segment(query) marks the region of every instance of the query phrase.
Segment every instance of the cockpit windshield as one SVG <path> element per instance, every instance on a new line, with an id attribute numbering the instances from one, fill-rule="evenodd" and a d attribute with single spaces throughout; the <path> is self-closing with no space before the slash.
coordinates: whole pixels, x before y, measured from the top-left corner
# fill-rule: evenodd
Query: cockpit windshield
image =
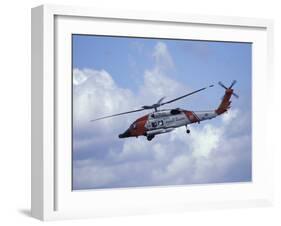
<path id="1" fill-rule="evenodd" d="M 137 125 L 138 124 L 134 123 L 129 127 L 132 129 L 136 129 Z"/>

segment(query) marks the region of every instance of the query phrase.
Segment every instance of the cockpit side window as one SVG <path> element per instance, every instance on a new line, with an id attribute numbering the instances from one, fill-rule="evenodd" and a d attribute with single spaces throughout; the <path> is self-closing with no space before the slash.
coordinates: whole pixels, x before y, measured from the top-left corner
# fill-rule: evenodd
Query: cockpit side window
<path id="1" fill-rule="evenodd" d="M 170 113 L 173 115 L 181 114 L 181 111 L 178 109 L 172 109 Z"/>
<path id="2" fill-rule="evenodd" d="M 137 128 L 137 124 L 135 123 L 134 122 L 131 126 L 132 129 L 136 129 Z"/>

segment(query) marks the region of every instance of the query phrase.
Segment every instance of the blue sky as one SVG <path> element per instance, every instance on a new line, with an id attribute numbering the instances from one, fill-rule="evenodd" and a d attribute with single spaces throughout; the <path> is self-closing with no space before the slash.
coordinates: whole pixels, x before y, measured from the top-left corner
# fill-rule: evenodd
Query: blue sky
<path id="1" fill-rule="evenodd" d="M 105 188 L 206 183 L 247 181 L 251 181 L 251 43 L 239 43 L 181 40 L 153 39 L 81 35 L 73 35 L 73 107 L 74 158 L 73 179 L 73 189 Z M 210 110 L 216 108 L 223 94 L 223 89 L 215 84 L 220 80 L 228 86 L 234 79 L 238 81 L 234 88 L 240 98 L 233 100 L 233 108 L 228 114 L 222 117 L 191 127 L 191 137 L 180 135 L 183 131 L 179 129 L 175 132 L 158 136 L 150 143 L 141 138 L 118 139 L 117 135 L 125 130 L 134 119 L 138 117 L 143 113 L 108 120 L 94 124 L 89 123 L 90 119 L 108 114 L 121 112 L 137 108 L 145 104 L 152 104 L 163 96 L 169 99 L 214 83 L 214 88 L 175 103 L 170 107 L 178 107 L 194 110 Z M 224 146 L 228 142 L 237 144 L 238 151 Z M 218 159 L 227 172 L 218 174 Z M 203 145 L 204 136 L 210 137 L 209 144 Z M 206 169 L 201 169 L 207 160 L 211 161 Z M 171 167 L 175 167 L 177 173 L 171 175 Z M 172 149 L 180 149 L 171 155 Z M 181 161 L 187 164 L 181 167 Z M 179 147 L 184 143 L 186 148 Z M 185 168 L 192 171 L 184 171 Z"/>

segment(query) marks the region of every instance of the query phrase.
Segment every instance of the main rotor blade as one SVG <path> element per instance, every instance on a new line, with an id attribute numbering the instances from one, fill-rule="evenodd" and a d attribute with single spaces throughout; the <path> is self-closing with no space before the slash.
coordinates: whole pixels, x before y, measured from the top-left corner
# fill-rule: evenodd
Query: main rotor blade
<path id="1" fill-rule="evenodd" d="M 217 83 L 219 84 L 219 85 L 226 89 L 228 89 L 221 81 Z"/>
<path id="2" fill-rule="evenodd" d="M 161 104 L 162 102 L 166 97 L 165 96 L 163 97 L 162 98 L 158 100 L 157 104 Z"/>
<path id="3" fill-rule="evenodd" d="M 234 80 L 233 81 L 229 88 L 231 89 L 236 83 L 238 81 Z"/>
<path id="4" fill-rule="evenodd" d="M 136 110 L 125 112 L 120 113 L 106 116 L 104 117 L 97 118 L 92 120 L 89 120 L 92 122 L 104 119 L 113 117 L 123 115 L 132 113 L 142 111 L 147 109 L 138 109 Z"/>
<path id="5" fill-rule="evenodd" d="M 215 85 L 210 85 L 210 86 L 199 89 L 192 92 L 179 97 L 166 102 L 161 103 L 160 106 L 171 103 L 186 97 L 194 94 L 204 90 L 208 88 L 212 87 Z"/>

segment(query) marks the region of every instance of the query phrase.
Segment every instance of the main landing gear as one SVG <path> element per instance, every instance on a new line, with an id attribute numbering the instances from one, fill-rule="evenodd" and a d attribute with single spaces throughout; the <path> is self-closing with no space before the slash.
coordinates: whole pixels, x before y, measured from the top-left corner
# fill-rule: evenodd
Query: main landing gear
<path id="1" fill-rule="evenodd" d="M 190 132 L 190 128 L 189 130 L 186 124 L 186 133 L 189 134 Z"/>
<path id="2" fill-rule="evenodd" d="M 150 141 L 154 138 L 154 135 L 147 135 L 147 140 Z"/>

